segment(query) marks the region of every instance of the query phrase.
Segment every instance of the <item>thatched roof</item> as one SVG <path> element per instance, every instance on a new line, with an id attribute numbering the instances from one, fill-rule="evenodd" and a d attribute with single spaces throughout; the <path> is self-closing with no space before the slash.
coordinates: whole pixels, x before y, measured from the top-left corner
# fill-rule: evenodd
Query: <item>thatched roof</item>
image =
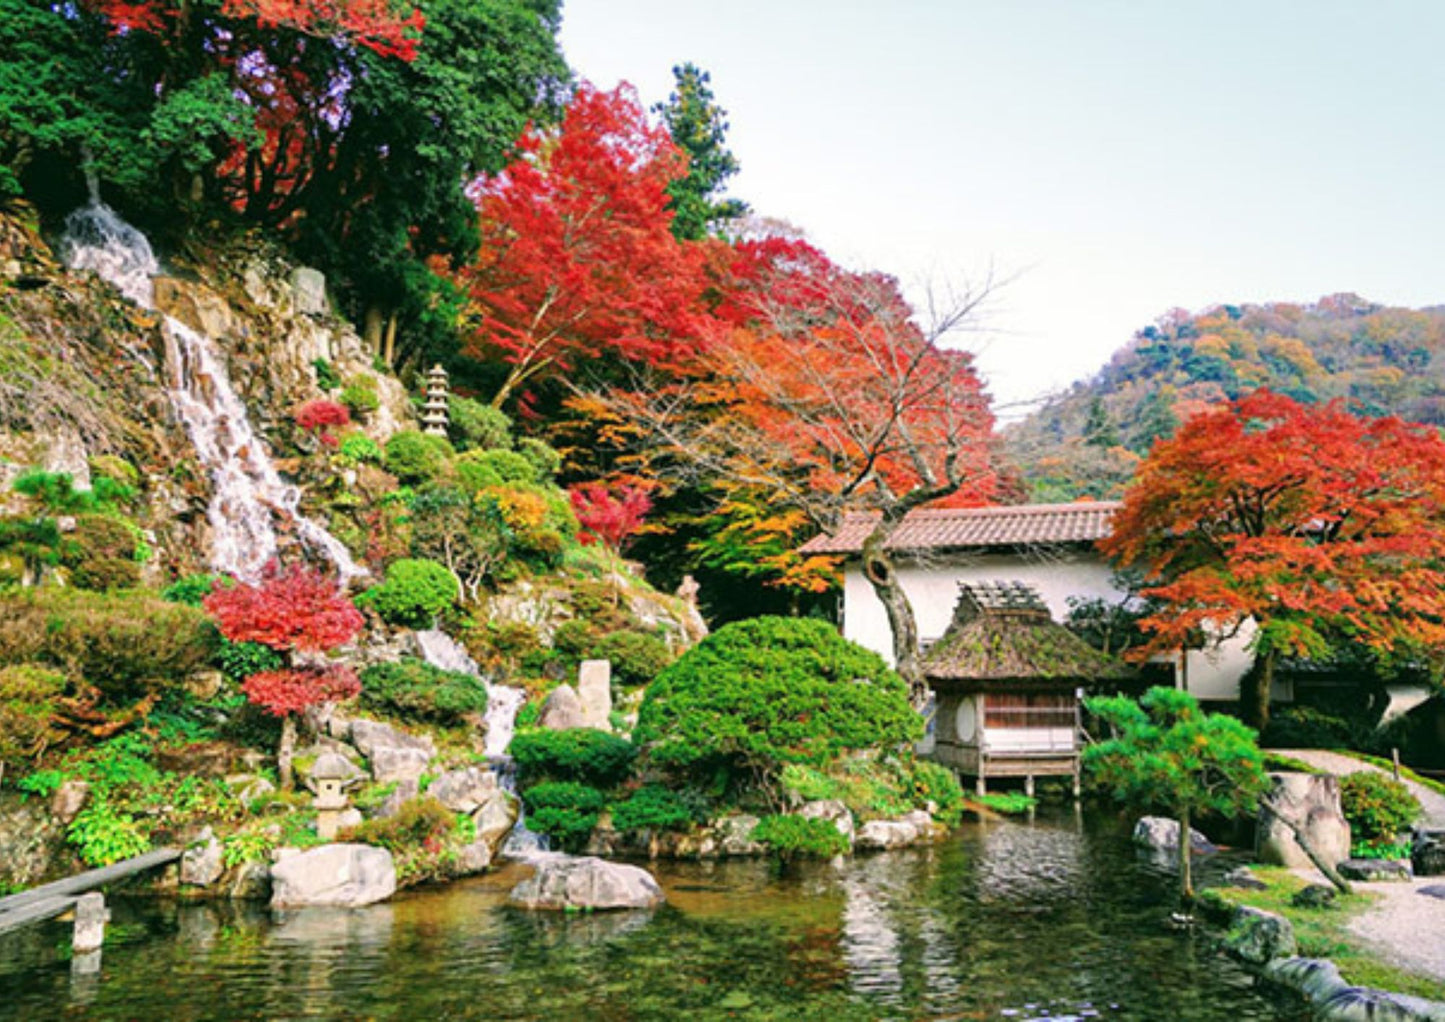
<path id="1" fill-rule="evenodd" d="M 1116 659 L 1099 651 L 1054 621 L 1036 591 L 1020 582 L 963 585 L 954 618 L 944 636 L 930 648 L 923 661 L 924 673 L 930 683 L 942 683 L 937 687 L 978 688 L 984 683 L 996 683 L 1008 688 L 1073 687 L 1101 680 L 1127 678 L 1131 671 Z"/>

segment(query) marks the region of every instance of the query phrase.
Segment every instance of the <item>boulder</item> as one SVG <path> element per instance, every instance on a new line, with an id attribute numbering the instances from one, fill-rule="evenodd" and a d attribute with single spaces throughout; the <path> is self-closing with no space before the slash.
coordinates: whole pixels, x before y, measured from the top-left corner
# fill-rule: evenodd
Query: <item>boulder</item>
<path id="1" fill-rule="evenodd" d="M 1292 926 L 1284 916 L 1245 906 L 1236 909 L 1232 924 L 1223 941 L 1225 948 L 1246 961 L 1261 965 L 1273 959 L 1293 956 L 1296 951 L 1296 942 Z"/>
<path id="2" fill-rule="evenodd" d="M 417 779 L 410 779 L 397 782 L 396 786 L 383 800 L 371 815 L 375 818 L 384 819 L 394 817 L 405 803 L 419 796 L 419 783 Z"/>
<path id="3" fill-rule="evenodd" d="M 438 800 L 450 811 L 469 814 L 476 811 L 498 790 L 496 775 L 491 769 L 473 766 L 446 772 L 438 776 L 428 788 L 427 793 Z"/>
<path id="4" fill-rule="evenodd" d="M 424 773 L 435 754 L 435 745 L 429 737 L 418 737 L 388 725 L 373 721 L 357 719 L 351 722 L 350 734 L 352 743 L 369 759 L 373 778 L 380 783 L 395 781 L 414 781 Z"/>
<path id="5" fill-rule="evenodd" d="M 819 800 L 806 803 L 797 810 L 797 815 L 805 818 L 829 820 L 846 839 L 851 849 L 855 841 L 855 823 L 851 812 L 840 800 Z"/>
<path id="6" fill-rule="evenodd" d="M 84 807 L 90 795 L 90 786 L 87 782 L 71 779 L 64 782 L 53 792 L 49 804 L 50 813 L 58 823 L 69 825 Z"/>
<path id="7" fill-rule="evenodd" d="M 1154 851 L 1178 851 L 1180 826 L 1177 820 L 1165 817 L 1145 816 L 1138 821 L 1133 832 L 1133 844 Z M 1209 854 L 1218 850 L 1202 833 L 1190 828 L 1191 851 L 1195 854 Z"/>
<path id="8" fill-rule="evenodd" d="M 519 806 L 514 796 L 497 787 L 472 815 L 476 833 L 476 841 L 487 844 L 494 855 L 514 826 L 519 816 Z"/>
<path id="9" fill-rule="evenodd" d="M 563 684 L 554 689 L 548 696 L 543 705 L 538 718 L 538 726 L 551 730 L 567 730 L 584 726 L 584 718 L 582 706 L 576 691 L 569 685 Z"/>
<path id="10" fill-rule="evenodd" d="M 182 885 L 198 887 L 209 887 L 218 881 L 224 871 L 222 843 L 214 836 L 211 828 L 207 826 L 202 831 L 197 841 L 185 849 L 181 857 L 179 881 Z"/>
<path id="11" fill-rule="evenodd" d="M 410 781 L 415 782 L 426 772 L 432 757 L 422 749 L 383 747 L 376 750 L 375 754 L 370 757 L 372 777 L 379 783 Z"/>
<path id="12" fill-rule="evenodd" d="M 300 313 L 314 315 L 326 315 L 329 310 L 327 297 L 325 275 L 319 270 L 308 267 L 296 267 L 291 274 L 290 283 L 294 309 Z"/>
<path id="13" fill-rule="evenodd" d="M 265 863 L 252 861 L 243 863 L 237 868 L 230 889 L 230 897 L 235 900 L 268 900 L 271 894 L 271 880 L 270 867 Z"/>
<path id="14" fill-rule="evenodd" d="M 1310 884 L 1293 895 L 1291 899 L 1291 905 L 1295 907 L 1318 909 L 1333 906 L 1338 894 L 1334 887 L 1320 884 Z"/>
<path id="15" fill-rule="evenodd" d="M 258 798 L 274 793 L 276 789 L 274 784 L 264 777 L 254 774 L 244 773 L 228 775 L 224 780 L 225 785 L 244 803 L 248 803 Z"/>
<path id="16" fill-rule="evenodd" d="M 748 814 L 737 814 L 723 817 L 715 821 L 713 825 L 719 854 L 726 856 L 756 856 L 766 854 L 767 850 L 766 846 L 752 839 L 752 834 L 760 822 L 758 817 Z"/>
<path id="17" fill-rule="evenodd" d="M 1222 879 L 1226 886 L 1247 890 L 1266 890 L 1268 885 L 1256 877 L 1247 866 L 1240 866 L 1226 873 Z"/>
<path id="18" fill-rule="evenodd" d="M 1420 829 L 1415 832 L 1412 849 L 1412 864 L 1416 876 L 1438 876 L 1445 875 L 1445 830 L 1428 830 Z"/>
<path id="19" fill-rule="evenodd" d="M 212 669 L 193 672 L 184 679 L 185 690 L 196 699 L 203 702 L 208 702 L 214 699 L 224 690 L 226 683 L 226 677 L 222 672 Z"/>
<path id="20" fill-rule="evenodd" d="M 1269 961 L 1263 968 L 1265 975 L 1275 982 L 1299 992 L 1313 1005 L 1315 1018 L 1328 1022 L 1440 1022 L 1445 1019 L 1445 1005 L 1416 997 L 1349 985 L 1340 975 L 1337 967 L 1327 960 L 1291 957 Z"/>
<path id="21" fill-rule="evenodd" d="M 456 866 L 457 876 L 464 876 L 474 875 L 482 872 L 487 869 L 493 858 L 493 847 L 485 841 L 477 840 L 459 849 L 457 853 Z"/>
<path id="22" fill-rule="evenodd" d="M 1410 882 L 1413 878 L 1413 871 L 1409 860 L 1385 860 L 1350 858 L 1338 863 L 1339 874 L 1347 879 L 1367 882 Z"/>
<path id="23" fill-rule="evenodd" d="M 278 850 L 278 860 L 271 868 L 271 907 L 331 906 L 336 907 L 358 907 L 386 899 L 396 891 L 396 871 L 391 853 L 385 849 L 359 844 L 330 844 L 299 852 L 292 849 Z"/>
<path id="24" fill-rule="evenodd" d="M 640 867 L 608 862 L 599 858 L 562 856 L 540 860 L 535 874 L 515 887 L 508 898 L 511 904 L 530 910 L 604 910 L 653 908 L 665 903 L 665 894 L 651 874 Z"/>
<path id="25" fill-rule="evenodd" d="M 602 730 L 610 730 L 610 718 L 612 710 L 611 683 L 611 665 L 609 660 L 583 660 L 579 668 L 577 692 L 582 713 L 582 726 Z"/>
<path id="26" fill-rule="evenodd" d="M 1312 863 L 1287 826 L 1276 817 L 1276 810 L 1300 828 L 1310 845 L 1323 860 L 1333 865 L 1349 857 L 1350 845 L 1350 830 L 1341 810 L 1338 778 L 1328 774 L 1271 773 L 1271 791 L 1261 803 L 1256 842 L 1256 858 L 1261 862 L 1295 868 L 1312 868 Z"/>

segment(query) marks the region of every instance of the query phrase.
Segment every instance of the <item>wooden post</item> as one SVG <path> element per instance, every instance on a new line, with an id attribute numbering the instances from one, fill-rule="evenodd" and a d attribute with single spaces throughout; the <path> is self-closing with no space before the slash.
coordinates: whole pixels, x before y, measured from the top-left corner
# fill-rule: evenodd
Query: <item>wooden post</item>
<path id="1" fill-rule="evenodd" d="M 1400 781 L 1400 761 L 1398 747 L 1392 747 L 1391 751 L 1391 755 L 1393 767 L 1393 776 L 1396 781 Z"/>
<path id="2" fill-rule="evenodd" d="M 104 896 L 98 892 L 91 892 L 78 897 L 75 905 L 72 949 L 75 954 L 83 954 L 99 950 L 103 944 L 105 927 L 110 915 L 106 908 Z"/>
<path id="3" fill-rule="evenodd" d="M 1035 780 L 1032 774 L 1025 775 L 1025 795 L 1030 798 L 1035 797 Z"/>
<path id="4" fill-rule="evenodd" d="M 975 789 L 977 795 L 981 797 L 987 794 L 987 788 L 985 776 L 981 772 L 976 779 Z"/>

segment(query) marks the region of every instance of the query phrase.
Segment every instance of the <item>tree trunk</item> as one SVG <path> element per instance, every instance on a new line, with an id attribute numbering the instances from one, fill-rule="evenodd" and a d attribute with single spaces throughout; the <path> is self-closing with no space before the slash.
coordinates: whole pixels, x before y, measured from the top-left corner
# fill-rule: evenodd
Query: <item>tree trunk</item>
<path id="1" fill-rule="evenodd" d="M 362 332 L 364 341 L 369 351 L 376 355 L 384 355 L 384 313 L 381 307 L 375 304 L 368 304 L 364 311 Z"/>
<path id="2" fill-rule="evenodd" d="M 1194 902 L 1194 891 L 1192 885 L 1192 851 L 1191 818 L 1186 808 L 1180 813 L 1179 820 L 1180 829 L 1178 847 L 1181 902 L 1187 907 Z"/>
<path id="3" fill-rule="evenodd" d="M 294 784 L 293 761 L 297 732 L 294 714 L 288 713 L 283 717 L 281 735 L 277 758 L 278 775 L 281 790 L 287 792 L 293 791 Z"/>
<path id="4" fill-rule="evenodd" d="M 900 582 L 891 555 L 883 547 L 893 528 L 884 519 L 864 541 L 862 551 L 863 572 L 884 607 L 892 634 L 895 669 L 909 686 L 911 703 L 919 710 L 925 708 L 929 700 L 930 692 L 922 671 L 916 620 L 912 606 Z"/>
<path id="5" fill-rule="evenodd" d="M 382 354 L 384 361 L 389 365 L 395 365 L 396 349 L 396 340 L 398 320 L 398 316 L 394 311 L 387 319 L 384 344 Z"/>
<path id="6" fill-rule="evenodd" d="M 1246 723 L 1261 733 L 1268 724 L 1270 713 L 1270 700 L 1276 655 L 1275 651 L 1271 650 L 1256 656 L 1254 663 L 1241 679 L 1241 714 Z"/>

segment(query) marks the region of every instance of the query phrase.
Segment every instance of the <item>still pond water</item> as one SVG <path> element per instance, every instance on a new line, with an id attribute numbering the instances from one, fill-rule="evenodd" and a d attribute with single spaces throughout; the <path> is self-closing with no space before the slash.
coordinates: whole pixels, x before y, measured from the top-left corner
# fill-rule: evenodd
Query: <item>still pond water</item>
<path id="1" fill-rule="evenodd" d="M 519 865 L 459 885 L 405 894 L 391 903 L 346 913 L 316 910 L 273 917 L 265 909 L 113 899 L 113 922 L 99 975 L 74 975 L 66 958 L 66 926 L 54 924 L 0 940 L 0 1018 L 168 1020 L 227 1019 L 828 1019 L 1074 1019 L 1302 1021 L 1309 1017 L 1298 1001 L 1263 986 L 1209 948 L 1207 936 L 1166 928 L 1172 879 L 1167 867 L 1139 858 L 1114 820 L 1081 824 L 1069 815 L 1033 823 L 971 824 L 938 847 L 858 858 L 839 868 L 817 863 L 783 869 L 761 861 L 657 866 L 671 904 L 655 913 L 582 916 L 531 915 L 505 907 L 506 891 L 526 873 Z"/>

